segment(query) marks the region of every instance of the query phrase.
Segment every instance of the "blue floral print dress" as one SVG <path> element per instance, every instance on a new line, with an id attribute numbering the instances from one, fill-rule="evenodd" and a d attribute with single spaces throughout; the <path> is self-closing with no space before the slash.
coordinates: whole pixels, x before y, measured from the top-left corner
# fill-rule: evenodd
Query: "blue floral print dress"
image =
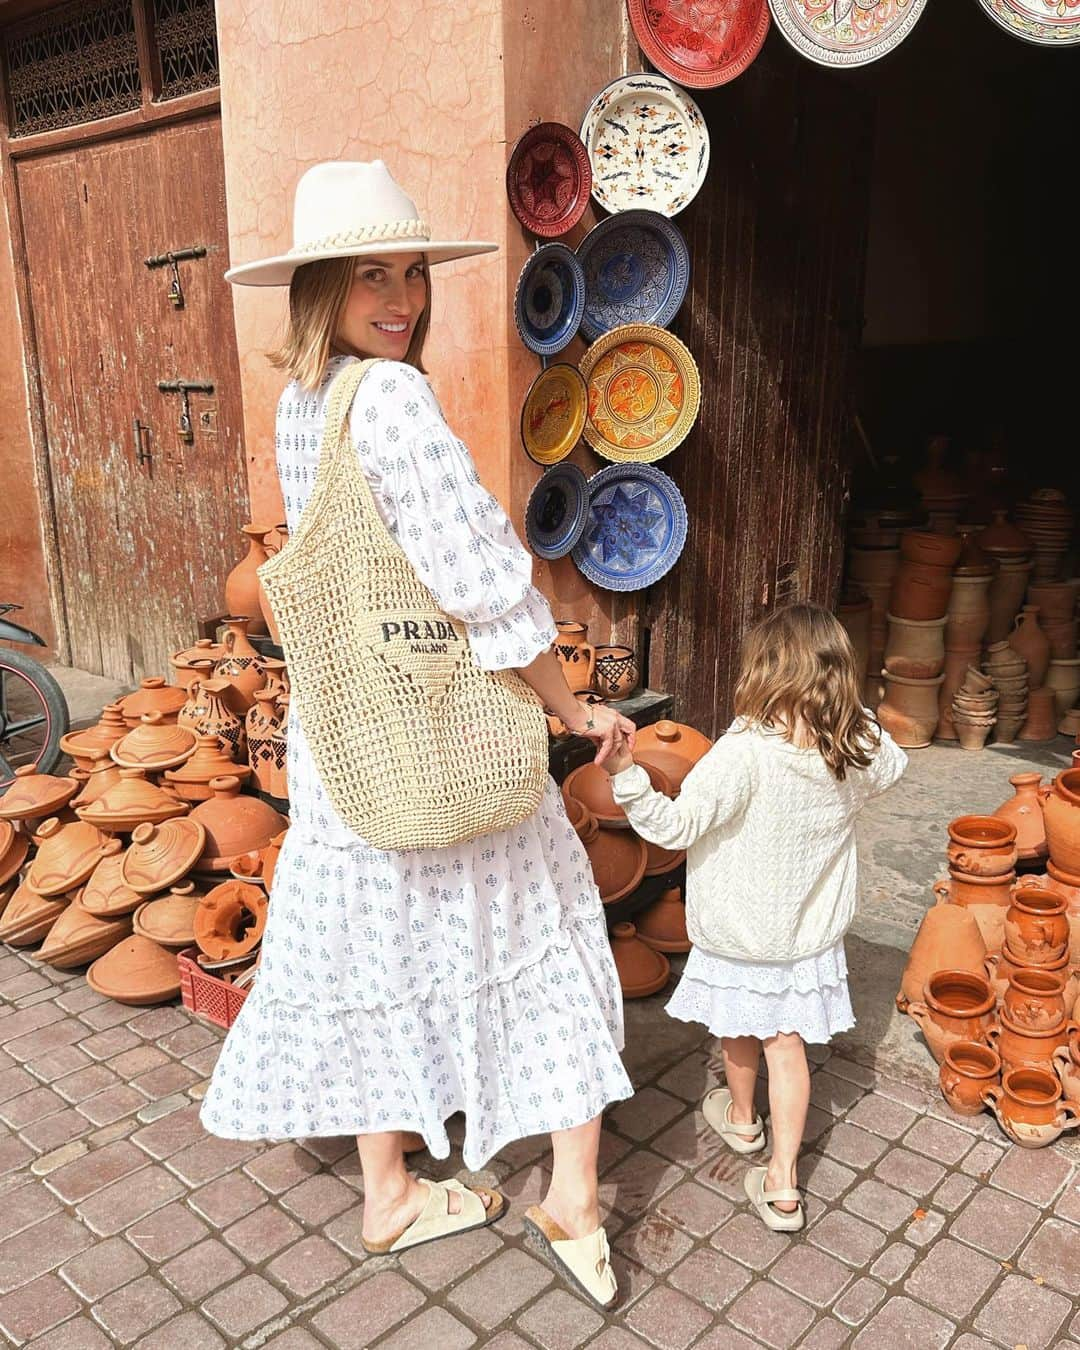
<path id="1" fill-rule="evenodd" d="M 511 1140 L 584 1123 L 633 1091 L 619 1055 L 623 1042 L 621 995 L 591 868 L 551 779 L 538 810 L 516 828 L 443 849 L 401 853 L 373 849 L 342 823 L 325 792 L 294 710 L 287 729 L 291 827 L 277 865 L 258 975 L 222 1050 L 201 1113 L 208 1131 L 227 1138 L 316 1137 L 401 1129 L 421 1132 L 436 1158 L 450 1153 L 445 1121 L 457 1111 L 466 1114 L 465 1165 L 476 1170 Z M 424 376 L 407 364 L 384 362 L 373 367 L 361 383 L 350 417 L 353 439 L 382 518 L 444 610 L 464 622 L 475 659 L 486 670 L 524 666 L 553 643 L 555 631 L 547 601 L 531 584 L 531 560 L 495 498 L 481 486 L 467 449 L 450 431 Z M 276 414 L 276 452 L 288 526 L 294 532 L 314 486 L 329 384 L 350 357 L 333 359 L 318 392 L 288 386 Z"/>

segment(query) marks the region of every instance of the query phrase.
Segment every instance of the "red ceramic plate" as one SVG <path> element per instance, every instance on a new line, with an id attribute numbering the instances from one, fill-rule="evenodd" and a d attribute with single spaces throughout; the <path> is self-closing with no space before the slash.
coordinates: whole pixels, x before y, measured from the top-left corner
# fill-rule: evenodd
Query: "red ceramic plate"
<path id="1" fill-rule="evenodd" d="M 507 191 L 511 208 L 521 224 L 533 233 L 546 239 L 565 235 L 581 219 L 588 203 L 592 185 L 592 171 L 588 155 L 582 141 L 571 128 L 556 122 L 545 122 L 530 128 L 517 142 L 507 168 Z"/>
<path id="2" fill-rule="evenodd" d="M 770 19 L 767 0 L 627 0 L 629 17 L 642 50 L 655 68 L 682 86 L 693 88 L 711 88 L 727 83 L 743 73 L 759 53 L 767 35 Z"/>

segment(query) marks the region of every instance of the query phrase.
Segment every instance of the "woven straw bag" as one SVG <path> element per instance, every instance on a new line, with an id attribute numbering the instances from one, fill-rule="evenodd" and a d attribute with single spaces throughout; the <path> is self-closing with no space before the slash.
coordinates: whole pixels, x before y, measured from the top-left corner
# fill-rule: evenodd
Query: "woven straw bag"
<path id="1" fill-rule="evenodd" d="M 349 433 L 349 410 L 360 382 L 373 361 L 347 365 L 330 390 L 319 463 L 313 491 L 296 530 L 283 548 L 260 567 L 258 574 L 279 629 L 301 723 L 323 782 L 339 817 L 368 843 L 381 849 L 408 850 L 448 846 L 515 825 L 537 810 L 547 782 L 547 726 L 537 697 L 514 671 L 484 672 L 473 659 L 463 624 L 444 613 L 380 518 Z"/>

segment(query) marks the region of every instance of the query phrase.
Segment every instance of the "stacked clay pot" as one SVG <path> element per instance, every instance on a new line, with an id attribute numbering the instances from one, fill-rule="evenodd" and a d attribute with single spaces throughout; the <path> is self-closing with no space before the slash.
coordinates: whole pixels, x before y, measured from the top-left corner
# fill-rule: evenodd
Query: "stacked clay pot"
<path id="1" fill-rule="evenodd" d="M 995 731 L 995 740 L 1004 743 L 1012 743 L 1027 719 L 1029 686 L 1026 660 L 1006 641 L 989 644 L 983 670 L 992 678 L 999 695 L 998 721 Z"/>
<path id="2" fill-rule="evenodd" d="M 926 621 L 944 619 L 948 608 L 952 587 L 952 569 L 960 557 L 963 542 L 959 537 L 936 534 L 928 531 L 906 531 L 901 535 L 900 562 L 890 595 L 889 614 L 901 619 Z"/>
<path id="3" fill-rule="evenodd" d="M 1031 571 L 1031 541 L 1023 532 L 1008 522 L 1006 510 L 994 510 L 992 523 L 976 536 L 976 542 L 983 551 L 993 557 L 997 566 L 988 593 L 990 616 L 985 636 L 988 643 L 1002 642 L 1008 635 L 1025 595 Z"/>
<path id="4" fill-rule="evenodd" d="M 981 749 L 996 722 L 999 695 L 991 680 L 973 667 L 969 666 L 964 671 L 959 687 L 954 691 L 949 710 L 949 721 L 962 749 L 967 750 Z M 943 734 L 939 726 L 939 737 Z"/>
<path id="5" fill-rule="evenodd" d="M 1055 489 L 1038 489 L 1027 500 L 1018 504 L 1015 512 L 1017 523 L 1033 543 L 1033 580 L 1038 583 L 1053 582 L 1060 578 L 1062 564 L 1067 553 L 1075 517 L 1062 492 Z"/>
<path id="6" fill-rule="evenodd" d="M 1051 659 L 1068 660 L 1076 657 L 1078 631 L 1076 613 L 1077 589 L 1068 581 L 1028 585 L 1027 601 L 1038 608 L 1040 626 L 1048 641 Z"/>
<path id="7" fill-rule="evenodd" d="M 861 588 L 852 586 L 842 594 L 837 607 L 837 616 L 847 632 L 856 658 L 856 667 L 864 684 L 871 673 L 870 663 L 872 636 L 872 600 Z"/>
<path id="8" fill-rule="evenodd" d="M 979 548 L 974 539 L 971 527 L 961 527 L 962 549 L 953 573 L 953 585 L 946 616 L 944 669 L 945 679 L 939 694 L 939 714 L 938 739 L 950 740 L 959 739 L 965 748 L 971 748 L 974 741 L 978 739 L 977 732 L 971 729 L 961 737 L 952 716 L 954 697 L 964 683 L 969 669 L 978 666 L 984 637 L 990 616 L 988 593 L 995 566 L 993 559 Z"/>
<path id="9" fill-rule="evenodd" d="M 939 717 L 939 690 L 945 679 L 944 673 L 928 679 L 910 679 L 882 670 L 885 691 L 877 712 L 881 724 L 900 746 L 908 749 L 928 746 L 934 737 Z"/>
<path id="10" fill-rule="evenodd" d="M 854 547 L 849 550 L 848 578 L 851 585 L 871 600 L 868 667 L 868 693 L 872 692 L 883 664 L 888 631 L 887 618 L 890 594 L 900 560 L 900 551 L 898 546 Z M 880 693 L 875 693 L 868 701 L 876 707 Z"/>

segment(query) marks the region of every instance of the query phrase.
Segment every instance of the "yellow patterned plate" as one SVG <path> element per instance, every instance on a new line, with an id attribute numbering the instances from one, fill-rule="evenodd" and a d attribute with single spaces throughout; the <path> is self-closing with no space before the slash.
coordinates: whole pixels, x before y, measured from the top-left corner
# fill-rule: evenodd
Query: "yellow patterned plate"
<path id="1" fill-rule="evenodd" d="M 696 421 L 700 404 L 700 379 L 694 359 L 684 344 L 664 328 L 650 324 L 632 324 L 615 327 L 592 344 L 579 365 L 588 388 L 588 416 L 583 433 L 590 447 L 613 462 L 655 462 L 672 451 L 684 440 Z"/>
<path id="2" fill-rule="evenodd" d="M 556 363 L 542 371 L 530 387 L 521 413 L 521 437 L 527 453 L 533 461 L 544 466 L 550 466 L 564 459 L 574 448 L 582 435 L 587 411 L 586 383 L 577 368 L 566 363 Z"/>

